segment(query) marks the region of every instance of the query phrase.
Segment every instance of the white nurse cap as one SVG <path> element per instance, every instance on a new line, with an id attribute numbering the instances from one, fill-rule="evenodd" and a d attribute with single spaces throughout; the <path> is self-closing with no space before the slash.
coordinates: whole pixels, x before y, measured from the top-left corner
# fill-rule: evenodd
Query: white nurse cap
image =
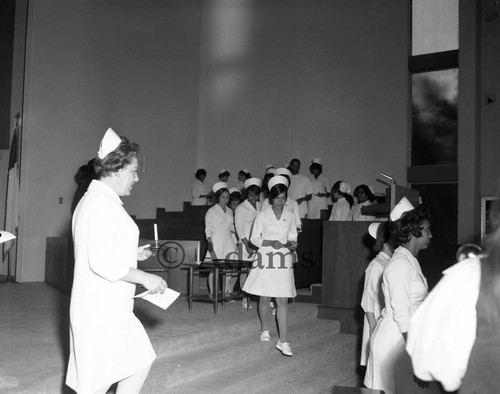
<path id="1" fill-rule="evenodd" d="M 371 237 L 375 239 L 377 239 L 377 235 L 378 229 L 381 223 L 379 222 L 377 223 L 371 223 L 369 226 L 368 231 Z"/>
<path id="2" fill-rule="evenodd" d="M 234 187 L 233 187 L 229 189 L 229 193 L 231 194 L 235 192 L 239 193 L 240 195 L 241 193 L 241 192 L 238 188 Z"/>
<path id="3" fill-rule="evenodd" d="M 271 190 L 272 188 L 273 187 L 278 184 L 282 184 L 288 187 L 289 183 L 287 179 L 287 178 L 284 177 L 279 175 L 276 175 L 269 180 L 268 185 L 268 189 Z"/>
<path id="4" fill-rule="evenodd" d="M 255 178 L 250 178 L 245 181 L 244 184 L 245 189 L 253 185 L 257 186 L 260 188 L 262 185 L 261 179 L 253 177 Z"/>
<path id="5" fill-rule="evenodd" d="M 403 197 L 396 205 L 392 210 L 390 214 L 390 219 L 393 221 L 400 219 L 403 214 L 404 213 L 414 209 L 414 207 L 406 197 Z"/>
<path id="6" fill-rule="evenodd" d="M 216 193 L 221 189 L 226 188 L 227 190 L 227 183 L 225 182 L 218 182 L 214 184 L 212 188 L 213 192 Z"/>
<path id="7" fill-rule="evenodd" d="M 292 174 L 287 168 L 282 167 L 275 170 L 275 176 L 284 175 L 285 175 L 291 178 Z"/>
<path id="8" fill-rule="evenodd" d="M 321 159 L 319 158 L 313 158 L 312 161 L 313 164 L 317 164 L 322 165 Z"/>
<path id="9" fill-rule="evenodd" d="M 351 190 L 351 188 L 349 184 L 345 182 L 341 182 L 339 186 L 339 190 L 340 192 L 350 194 Z"/>
<path id="10" fill-rule="evenodd" d="M 16 238 L 16 236 L 15 236 L 9 232 L 5 231 L 0 231 L 0 244 L 11 240 Z"/>
<path id="11" fill-rule="evenodd" d="M 100 143 L 100 146 L 98 152 L 98 158 L 102 160 L 111 152 L 115 150 L 119 145 L 122 141 L 120 137 L 116 134 L 112 128 L 108 128 L 103 137 Z"/>

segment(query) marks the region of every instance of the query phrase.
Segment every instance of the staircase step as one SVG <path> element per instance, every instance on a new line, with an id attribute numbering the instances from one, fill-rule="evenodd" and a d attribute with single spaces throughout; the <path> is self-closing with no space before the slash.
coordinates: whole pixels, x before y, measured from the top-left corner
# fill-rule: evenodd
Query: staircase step
<path id="1" fill-rule="evenodd" d="M 259 337 L 259 331 L 255 331 L 250 334 L 230 336 L 218 342 L 211 342 L 202 348 L 192 349 L 185 347 L 186 351 L 182 353 L 178 352 L 172 355 L 166 355 L 156 360 L 150 373 L 146 386 L 154 382 L 155 387 L 169 387 L 201 378 L 214 372 L 214 365 L 220 371 L 230 368 L 237 364 L 249 363 L 277 352 L 275 346 L 278 336 L 276 331 L 271 331 L 272 338 L 270 342 L 260 342 Z M 290 339 L 292 346 L 299 347 L 308 343 L 312 338 L 328 340 L 340 331 L 340 322 L 310 319 L 289 325 Z"/>
<path id="2" fill-rule="evenodd" d="M 149 330 L 148 333 L 158 356 L 171 355 L 188 350 L 201 349 L 209 344 L 225 341 L 229 338 L 236 338 L 248 335 L 254 335 L 260 331 L 260 323 L 257 310 L 257 303 L 253 302 L 250 311 L 243 309 L 240 302 L 226 304 L 224 309 L 220 308 L 218 313 L 232 316 L 228 325 L 227 319 L 220 319 L 211 312 L 211 305 L 193 303 L 193 313 L 185 318 L 193 321 L 192 325 L 182 324 L 182 329 L 177 328 L 174 323 L 166 336 L 164 331 L 159 332 L 157 336 L 154 330 Z M 309 320 L 316 320 L 316 308 L 311 308 L 311 304 L 291 303 L 288 307 L 288 324 L 292 325 L 299 322 Z M 203 309 L 204 315 L 200 314 L 195 308 Z M 209 331 L 202 327 L 210 327 Z M 209 313 L 205 314 L 208 307 Z"/>
<path id="3" fill-rule="evenodd" d="M 213 393 L 271 393 L 270 388 L 280 385 L 291 387 L 287 382 L 291 382 L 296 377 L 308 373 L 313 374 L 315 369 L 322 368 L 326 365 L 345 365 L 349 368 L 341 368 L 337 372 L 333 367 L 330 373 L 332 385 L 339 383 L 345 384 L 350 378 L 354 369 L 355 351 L 357 337 L 346 334 L 338 334 L 292 348 L 295 355 L 291 358 L 282 356 L 277 349 L 265 356 L 250 362 L 238 364 L 230 368 L 224 369 L 196 380 L 175 386 L 149 385 L 143 389 L 143 393 L 153 393 L 164 392 L 184 394 Z M 274 343 L 270 343 L 269 347 L 274 348 Z M 291 388 L 289 392 L 294 392 Z"/>
<path id="4" fill-rule="evenodd" d="M 351 387 L 356 387 L 362 384 L 359 376 L 352 374 L 356 367 L 355 357 L 340 363 L 329 363 L 325 366 L 316 368 L 312 371 L 309 371 L 290 378 L 285 382 L 282 381 L 271 387 L 267 388 L 259 394 L 288 394 L 292 393 L 309 394 L 331 394 L 332 390 L 335 385 L 341 385 Z"/>

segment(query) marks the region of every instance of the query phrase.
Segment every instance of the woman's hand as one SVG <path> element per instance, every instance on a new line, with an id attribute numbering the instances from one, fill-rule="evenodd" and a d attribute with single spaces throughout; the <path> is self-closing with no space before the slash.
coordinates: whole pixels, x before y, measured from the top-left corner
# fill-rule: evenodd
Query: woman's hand
<path id="1" fill-rule="evenodd" d="M 152 253 L 150 249 L 149 249 L 151 245 L 147 244 L 148 245 L 139 246 L 137 250 L 137 259 L 138 261 L 142 261 L 146 260 L 153 255 L 152 254 Z"/>
<path id="2" fill-rule="evenodd" d="M 217 259 L 217 257 L 214 250 L 213 244 L 211 240 L 208 240 L 207 243 L 207 247 L 212 259 L 212 260 Z"/>
<path id="3" fill-rule="evenodd" d="M 154 294 L 158 293 L 163 294 L 168 286 L 166 281 L 161 277 L 157 275 L 147 273 L 142 284 L 143 286 L 153 294 Z"/>
<path id="4" fill-rule="evenodd" d="M 288 241 L 285 246 L 291 251 L 293 251 L 297 249 L 298 243 L 294 241 Z"/>

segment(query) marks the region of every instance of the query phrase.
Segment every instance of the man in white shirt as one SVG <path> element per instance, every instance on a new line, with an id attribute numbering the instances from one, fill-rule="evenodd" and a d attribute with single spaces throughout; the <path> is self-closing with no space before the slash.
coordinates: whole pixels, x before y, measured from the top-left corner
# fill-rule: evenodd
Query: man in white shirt
<path id="1" fill-rule="evenodd" d="M 300 218 L 306 218 L 308 209 L 307 202 L 311 199 L 313 192 L 313 188 L 311 182 L 309 178 L 299 173 L 301 164 L 300 160 L 295 158 L 291 160 L 289 165 L 289 169 L 292 174 L 290 186 L 288 192 L 289 197 L 297 202 L 299 209 Z"/>

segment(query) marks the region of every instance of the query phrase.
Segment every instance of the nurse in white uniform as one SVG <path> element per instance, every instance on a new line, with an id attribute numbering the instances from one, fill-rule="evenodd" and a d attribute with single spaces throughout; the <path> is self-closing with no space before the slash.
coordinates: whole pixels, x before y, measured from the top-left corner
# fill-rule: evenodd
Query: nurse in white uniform
<path id="1" fill-rule="evenodd" d="M 300 211 L 298 203 L 287 195 L 287 198 L 285 204 L 285 208 L 289 210 L 294 216 L 296 225 L 297 225 L 297 229 L 300 233 L 302 224 L 300 215 Z M 282 167 L 275 170 L 274 176 L 282 176 L 286 178 L 289 183 L 292 176 L 291 172 L 286 168 Z M 261 211 L 267 208 L 271 205 L 269 198 L 267 198 L 262 202 L 262 206 Z"/>
<path id="2" fill-rule="evenodd" d="M 117 393 L 138 393 L 148 374 L 152 363 L 156 356 L 145 330 L 133 312 L 136 283 L 141 284 L 153 293 L 163 293 L 168 286 L 161 277 L 137 269 L 137 261 L 146 259 L 152 255 L 147 247 L 138 247 L 139 229 L 123 207 L 120 197 L 130 195 L 132 187 L 139 180 L 137 175 L 138 165 L 137 156 L 140 146 L 118 136 L 110 127 L 104 137 L 94 163 L 98 180 L 93 180 L 86 193 L 77 206 L 73 215 L 72 228 L 75 245 L 75 268 L 70 307 L 70 353 L 66 379 L 66 384 L 78 393 L 105 393 L 112 384 L 118 382 Z"/>
<path id="3" fill-rule="evenodd" d="M 192 187 L 192 199 L 191 206 L 207 205 L 210 195 L 210 191 L 209 186 L 203 183 L 206 178 L 207 173 L 205 169 L 198 169 L 195 174 L 196 179 Z"/>
<path id="4" fill-rule="evenodd" d="M 369 227 L 369 233 L 376 241 L 373 250 L 378 253 L 375 258 L 371 261 L 365 271 L 364 288 L 361 301 L 361 306 L 365 312 L 363 329 L 360 365 L 366 366 L 369 354 L 369 340 L 381 316 L 381 312 L 384 306 L 383 294 L 381 288 L 382 274 L 385 267 L 397 246 L 396 234 L 390 221 L 381 223 L 372 223 Z"/>
<path id="5" fill-rule="evenodd" d="M 215 194 L 215 204 L 207 212 L 205 216 L 205 233 L 208 245 L 208 249 L 211 255 L 212 259 L 223 259 L 230 258 L 234 255 L 235 249 L 234 223 L 232 210 L 228 207 L 229 197 L 229 191 L 225 182 L 219 182 L 213 185 L 213 191 Z M 228 294 L 231 290 L 231 276 L 227 276 L 224 291 Z M 209 290 L 209 294 L 213 296 L 212 282 L 213 284 L 213 274 L 209 274 L 208 282 Z"/>
<path id="6" fill-rule="evenodd" d="M 294 217 L 284 206 L 286 201 L 288 181 L 285 177 L 275 176 L 269 182 L 271 206 L 256 215 L 251 235 L 251 241 L 258 249 L 252 268 L 242 289 L 247 293 L 260 296 L 259 305 L 259 315 L 261 322 L 261 332 L 260 337 L 261 341 L 270 341 L 271 309 L 269 305 L 271 298 L 276 298 L 277 306 L 277 314 L 279 337 L 276 347 L 284 356 L 292 356 L 292 352 L 289 344 L 287 328 L 288 308 L 288 299 L 296 296 L 293 268 L 293 264 L 295 259 L 292 251 L 296 248 L 297 232 Z"/>
<path id="7" fill-rule="evenodd" d="M 404 213 L 398 224 L 398 235 L 401 246 L 396 249 L 392 257 L 387 264 L 383 274 L 382 285 L 385 305 L 382 315 L 372 336 L 370 346 L 371 351 L 365 378 L 365 384 L 368 388 L 383 390 L 387 394 L 420 392 L 420 388 L 414 380 L 410 360 L 405 351 L 405 345 L 410 318 L 426 296 L 428 290 L 427 281 L 416 258 L 420 250 L 427 248 L 432 237 L 428 211 L 421 206 L 413 210 Z M 427 393 L 434 392 L 429 389 Z"/>
<path id="8" fill-rule="evenodd" d="M 332 209 L 329 221 L 345 221 L 350 220 L 350 215 L 351 205 L 347 199 L 350 198 L 350 185 L 342 181 L 337 181 L 333 186 L 332 191 L 332 195 L 335 200 Z"/>
<path id="9" fill-rule="evenodd" d="M 375 197 L 370 189 L 367 185 L 362 184 L 362 185 L 357 186 L 357 193 L 358 203 L 353 205 L 350 215 L 353 221 L 376 221 L 376 216 L 366 215 L 362 214 L 361 209 L 362 207 L 366 207 L 372 205 L 375 200 Z"/>
<path id="10" fill-rule="evenodd" d="M 311 181 L 311 185 L 313 189 L 312 197 L 308 202 L 308 210 L 307 219 L 321 219 L 321 210 L 328 210 L 328 198 L 330 195 L 330 182 L 326 176 L 322 172 L 322 166 L 320 158 L 314 158 L 309 169 L 312 175 Z"/>
<path id="11" fill-rule="evenodd" d="M 243 260 L 249 260 L 258 248 L 249 241 L 254 220 L 261 208 L 261 204 L 259 198 L 262 182 L 257 178 L 250 178 L 245 181 L 244 186 L 246 191 L 247 199 L 242 202 L 236 209 L 235 216 L 235 226 L 238 237 L 240 241 L 238 253 L 238 257 Z M 247 275 L 243 273 L 240 277 L 241 288 L 245 282 Z M 247 300 L 245 297 L 242 301 L 242 305 L 245 309 L 247 306 Z"/>

